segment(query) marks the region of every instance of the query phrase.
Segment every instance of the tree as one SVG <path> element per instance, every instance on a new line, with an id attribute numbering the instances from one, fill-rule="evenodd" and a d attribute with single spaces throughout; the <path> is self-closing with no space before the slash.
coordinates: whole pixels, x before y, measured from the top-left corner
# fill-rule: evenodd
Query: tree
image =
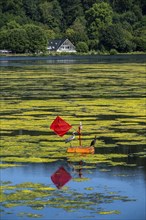
<path id="1" fill-rule="evenodd" d="M 141 5 L 140 5 L 142 9 L 143 15 L 146 15 L 146 1 L 144 0 L 140 0 Z"/>
<path id="2" fill-rule="evenodd" d="M 95 2 L 95 0 L 81 0 L 84 10 L 87 10 L 92 7 Z"/>
<path id="3" fill-rule="evenodd" d="M 79 41 L 83 41 L 87 43 L 88 45 L 88 39 L 86 31 L 85 21 L 84 18 L 80 18 L 82 17 L 78 18 L 74 21 L 74 22 L 72 26 L 69 26 L 71 27 L 67 29 L 65 33 L 66 37 L 68 38 L 76 45 Z"/>
<path id="4" fill-rule="evenodd" d="M 134 45 L 133 41 L 132 36 L 129 32 L 123 29 L 119 24 L 109 26 L 105 31 L 103 31 L 101 39 L 101 45 L 103 45 L 106 49 L 110 51 L 111 49 L 115 49 L 119 52 L 124 52 L 133 50 L 135 45 Z"/>
<path id="5" fill-rule="evenodd" d="M 13 20 L 9 22 L 4 26 L 3 26 L 1 34 L 1 48 L 4 48 L 10 50 L 15 53 L 24 53 L 27 46 L 27 36 L 26 32 L 22 27 L 22 26 L 18 24 L 15 20 Z"/>
<path id="6" fill-rule="evenodd" d="M 1 42 L 0 47 L 3 49 L 11 50 L 14 53 L 25 53 L 26 51 L 27 46 L 28 42 L 28 40 L 27 35 L 25 30 L 21 28 L 12 28 L 14 29 L 3 30 L 0 35 L 0 40 Z"/>
<path id="7" fill-rule="evenodd" d="M 126 21 L 131 25 L 132 25 L 138 21 L 138 17 L 136 17 L 135 13 L 131 11 L 128 11 L 124 13 L 120 16 L 121 23 Z"/>
<path id="8" fill-rule="evenodd" d="M 45 32 L 48 40 L 51 39 L 49 40 L 54 39 L 56 38 L 56 35 L 54 31 L 50 29 L 49 29 L 45 30 Z"/>
<path id="9" fill-rule="evenodd" d="M 132 10 L 135 15 L 136 16 L 138 21 L 141 21 L 142 19 L 142 9 L 139 7 L 141 6 L 135 5 L 133 6 L 133 10 Z"/>
<path id="10" fill-rule="evenodd" d="M 48 25 L 49 28 L 55 31 L 60 32 L 61 26 L 62 14 L 63 16 L 61 8 L 57 0 L 52 0 L 54 1 L 48 2 L 46 1 L 41 3 L 40 5 L 39 3 L 39 9 L 41 18 L 40 19 L 41 22 Z"/>
<path id="11" fill-rule="evenodd" d="M 87 44 L 84 42 L 78 42 L 76 46 L 77 53 L 78 52 L 84 52 L 82 53 L 86 52 L 84 53 L 88 52 L 89 49 Z"/>
<path id="12" fill-rule="evenodd" d="M 24 28 L 26 31 L 28 38 L 28 48 L 27 48 L 29 52 L 34 53 L 42 52 L 46 50 L 48 41 L 47 38 L 45 31 L 40 27 L 35 25 L 29 24 L 28 24 L 24 26 Z"/>
<path id="13" fill-rule="evenodd" d="M 62 29 L 65 30 L 72 25 L 76 18 L 83 16 L 83 10 L 81 2 L 81 0 L 59 0 L 61 8 L 62 8 L 63 14 L 63 19 L 62 23 L 63 25 Z"/>
<path id="14" fill-rule="evenodd" d="M 8 22 L 13 21 L 15 21 L 20 24 L 21 23 L 22 25 L 22 23 L 24 24 L 27 19 L 26 15 L 25 17 L 25 12 L 24 12 L 22 0 L 18 1 L 20 0 L 1 0 L 0 3 L 0 27 L 1 27 L 5 26 Z"/>
<path id="15" fill-rule="evenodd" d="M 0 49 L 11 49 L 7 47 L 9 46 L 7 45 L 8 41 L 7 42 L 8 36 L 8 31 L 6 30 L 2 30 L 0 33 Z"/>
<path id="16" fill-rule="evenodd" d="M 23 0 L 23 7 L 26 15 L 30 18 L 35 21 L 39 21 L 40 19 L 40 14 L 38 8 L 38 6 L 40 2 L 40 0 Z"/>
<path id="17" fill-rule="evenodd" d="M 98 36 L 97 38 L 93 39 L 89 39 L 89 43 L 88 44 L 89 46 L 89 50 L 93 50 L 97 51 L 99 49 L 99 45 L 100 41 Z"/>
<path id="18" fill-rule="evenodd" d="M 94 26 L 99 30 L 103 29 L 108 26 L 112 24 L 112 21 L 113 13 L 112 9 L 108 3 L 102 2 L 101 3 L 97 3 L 92 6 L 94 7 L 92 7 L 88 10 L 87 10 L 86 14 L 87 24 L 90 28 L 90 25 Z"/>
<path id="19" fill-rule="evenodd" d="M 23 11 L 22 7 L 23 3 L 22 0 L 1 0 L 0 5 L 0 7 L 3 13 L 7 12 L 15 14 L 21 14 L 22 10 Z"/>
<path id="20" fill-rule="evenodd" d="M 93 5 L 90 9 L 86 11 L 87 29 L 88 33 L 90 48 L 91 49 L 97 49 L 100 36 L 101 31 L 103 31 L 108 26 L 112 24 L 112 19 L 113 13 L 112 9 L 109 4 L 105 2 L 103 2 L 94 4 Z"/>
<path id="21" fill-rule="evenodd" d="M 129 10 L 131 10 L 132 6 L 134 2 L 134 0 L 110 0 L 111 2 L 111 6 L 112 4 L 113 9 L 119 13 L 121 13 L 125 12 Z"/>
<path id="22" fill-rule="evenodd" d="M 136 44 L 136 48 L 138 51 L 142 51 L 146 52 L 146 26 L 139 28 L 135 31 L 134 36 L 134 41 Z"/>
<path id="23" fill-rule="evenodd" d="M 7 40 L 8 42 L 8 48 L 6 49 L 10 49 L 13 53 L 24 53 L 26 52 L 27 44 L 28 46 L 28 41 L 27 34 L 25 30 L 21 28 L 13 28 L 15 29 L 11 29 L 9 32 Z"/>
<path id="24" fill-rule="evenodd" d="M 13 20 L 9 22 L 2 28 L 4 28 L 8 30 L 19 28 L 21 27 L 15 20 Z"/>

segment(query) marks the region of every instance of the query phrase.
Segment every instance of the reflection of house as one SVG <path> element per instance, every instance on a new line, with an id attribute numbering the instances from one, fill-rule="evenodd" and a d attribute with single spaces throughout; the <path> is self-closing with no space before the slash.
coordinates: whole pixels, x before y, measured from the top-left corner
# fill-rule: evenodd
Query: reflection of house
<path id="1" fill-rule="evenodd" d="M 53 40 L 50 40 L 48 46 L 48 48 L 46 48 L 50 51 L 63 52 L 76 52 L 75 46 L 67 39 L 62 39 L 56 40 L 57 39 Z"/>

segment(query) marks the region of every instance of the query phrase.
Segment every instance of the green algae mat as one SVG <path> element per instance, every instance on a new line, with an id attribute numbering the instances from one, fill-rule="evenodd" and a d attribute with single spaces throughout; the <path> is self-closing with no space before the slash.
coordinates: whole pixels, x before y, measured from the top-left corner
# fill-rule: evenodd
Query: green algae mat
<path id="1" fill-rule="evenodd" d="M 1 106 L 1 160 L 7 162 L 51 162 L 63 158 L 67 158 L 71 161 L 79 161 L 82 156 L 87 163 L 106 163 L 110 165 L 127 165 L 127 156 L 130 155 L 140 158 L 146 158 L 145 139 L 145 93 L 145 64 L 128 64 L 86 64 L 46 65 L 7 67 L 1 68 L 1 89 L 2 93 Z M 97 136 L 96 153 L 90 156 L 67 154 L 66 152 L 68 145 L 63 141 L 72 133 L 72 129 L 65 137 L 60 138 L 51 131 L 49 126 L 58 114 L 72 125 L 76 131 L 81 120 L 83 127 L 83 132 L 82 141 L 83 145 L 88 146 L 95 135 Z M 78 145 L 78 137 L 73 142 L 74 145 Z"/>

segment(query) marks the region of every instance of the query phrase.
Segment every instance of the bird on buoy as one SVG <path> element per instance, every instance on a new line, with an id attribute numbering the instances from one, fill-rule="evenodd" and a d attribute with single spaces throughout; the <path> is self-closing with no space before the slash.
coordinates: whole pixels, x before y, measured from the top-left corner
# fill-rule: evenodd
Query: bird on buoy
<path id="1" fill-rule="evenodd" d="M 65 140 L 65 144 L 66 143 L 73 141 L 71 140 L 75 139 L 75 133 L 77 132 L 73 132 L 72 136 L 71 136 Z M 71 143 L 70 143 L 70 147 L 71 145 Z"/>
<path id="2" fill-rule="evenodd" d="M 94 147 L 95 146 L 97 137 L 95 135 L 95 137 L 91 142 L 90 147 L 93 146 Z"/>

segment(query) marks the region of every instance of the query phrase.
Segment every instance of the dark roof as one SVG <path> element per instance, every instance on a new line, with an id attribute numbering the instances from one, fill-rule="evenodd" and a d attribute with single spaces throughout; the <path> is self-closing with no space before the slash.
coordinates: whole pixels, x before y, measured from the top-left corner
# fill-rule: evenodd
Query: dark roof
<path id="1" fill-rule="evenodd" d="M 48 46 L 49 47 L 51 47 L 51 50 L 57 50 L 63 43 L 66 39 L 53 39 L 55 40 L 50 40 Z"/>

